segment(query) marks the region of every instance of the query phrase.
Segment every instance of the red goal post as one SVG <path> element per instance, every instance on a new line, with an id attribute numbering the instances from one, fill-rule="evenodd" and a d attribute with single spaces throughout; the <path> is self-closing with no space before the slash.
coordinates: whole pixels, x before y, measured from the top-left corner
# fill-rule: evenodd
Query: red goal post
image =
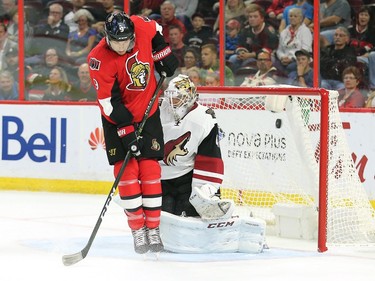
<path id="1" fill-rule="evenodd" d="M 294 213 L 310 211 L 310 225 L 316 215 L 316 227 L 304 227 L 311 233 L 299 235 L 318 239 L 318 250 L 322 252 L 327 251 L 327 245 L 338 246 L 344 245 L 373 244 L 375 240 L 375 213 L 358 178 L 342 126 L 337 103 L 337 92 L 318 88 L 299 88 L 298 87 L 262 87 L 250 88 L 228 87 L 206 87 L 198 89 L 200 102 L 214 109 L 219 125 L 222 129 L 222 138 L 220 142 L 225 168 L 222 192 L 223 197 L 233 199 L 239 209 L 245 209 L 248 214 L 265 219 L 269 229 L 275 228 L 280 235 L 280 210 Z"/>

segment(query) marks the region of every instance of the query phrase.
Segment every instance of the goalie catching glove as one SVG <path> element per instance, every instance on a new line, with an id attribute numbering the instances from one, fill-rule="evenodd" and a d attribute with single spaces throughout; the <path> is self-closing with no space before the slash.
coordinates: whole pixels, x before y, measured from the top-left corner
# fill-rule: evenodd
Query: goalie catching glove
<path id="1" fill-rule="evenodd" d="M 265 109 L 276 113 L 284 111 L 288 97 L 289 96 L 279 95 L 272 95 L 270 96 L 266 96 L 265 101 Z"/>
<path id="2" fill-rule="evenodd" d="M 191 195 L 189 199 L 190 203 L 193 205 L 197 212 L 201 217 L 203 219 L 209 220 L 210 219 L 224 219 L 229 218 L 232 216 L 235 206 L 233 201 L 228 199 L 221 199 L 216 195 L 217 189 L 213 186 L 209 184 L 205 184 L 200 187 L 193 187 Z"/>
<path id="3" fill-rule="evenodd" d="M 124 125 L 126 126 L 122 126 L 118 127 L 117 131 L 118 135 L 121 139 L 124 146 L 131 152 L 134 157 L 139 157 L 141 154 L 140 149 L 141 151 L 141 145 L 137 138 L 135 130 L 134 125 Z"/>

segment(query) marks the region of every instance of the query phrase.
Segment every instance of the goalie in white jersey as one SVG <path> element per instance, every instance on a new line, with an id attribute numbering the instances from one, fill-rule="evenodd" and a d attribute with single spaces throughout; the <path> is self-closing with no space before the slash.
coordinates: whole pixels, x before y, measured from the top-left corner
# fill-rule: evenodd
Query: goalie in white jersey
<path id="1" fill-rule="evenodd" d="M 187 253 L 238 252 L 260 253 L 263 249 L 265 228 L 265 222 L 250 217 L 242 218 L 237 216 L 231 217 L 235 207 L 232 200 L 220 198 L 220 186 L 223 180 L 224 167 L 219 144 L 222 134 L 212 109 L 198 103 L 197 98 L 196 87 L 186 75 L 180 75 L 170 81 L 164 93 L 164 98 L 160 107 L 160 113 L 164 136 L 164 158 L 160 163 L 162 170 L 162 209 L 160 229 L 165 249 L 172 252 Z"/>
<path id="2" fill-rule="evenodd" d="M 164 98 L 160 107 L 165 146 L 164 159 L 160 162 L 162 169 L 162 187 L 163 193 L 162 210 L 175 215 L 198 216 L 205 218 L 220 217 L 226 214 L 231 206 L 231 201 L 220 201 L 220 185 L 223 179 L 224 167 L 219 144 L 220 138 L 220 130 L 213 110 L 198 103 L 197 98 L 196 88 L 192 81 L 186 75 L 180 75 L 172 79 L 164 93 Z"/>

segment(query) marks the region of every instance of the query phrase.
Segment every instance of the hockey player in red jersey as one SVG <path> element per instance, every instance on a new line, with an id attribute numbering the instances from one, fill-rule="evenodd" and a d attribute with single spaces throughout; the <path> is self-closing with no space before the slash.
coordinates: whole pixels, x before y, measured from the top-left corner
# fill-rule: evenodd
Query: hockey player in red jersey
<path id="1" fill-rule="evenodd" d="M 160 180 L 161 172 L 158 160 L 163 159 L 164 144 L 158 102 L 155 103 L 145 124 L 141 136 L 136 136 L 137 126 L 143 118 L 146 109 L 157 85 L 154 71 L 165 72 L 168 77 L 173 75 L 178 63 L 162 35 L 162 28 L 156 22 L 145 17 L 135 16 L 130 17 L 123 12 L 116 12 L 108 15 L 105 24 L 105 36 L 90 53 L 88 57 L 92 82 L 97 91 L 97 98 L 101 113 L 106 145 L 106 150 L 109 163 L 114 166 L 114 175 L 117 176 L 126 154 L 129 149 L 133 157 L 129 160 L 118 186 L 120 198 L 134 238 L 134 248 L 137 253 L 145 253 L 149 251 L 158 252 L 163 250 L 163 244 L 160 238 L 159 229 L 162 198 L 162 193 Z"/>
<path id="2" fill-rule="evenodd" d="M 186 75 L 181 75 L 171 80 L 164 94 L 164 98 L 160 108 L 164 134 L 165 148 L 164 160 L 160 161 L 162 169 L 162 181 L 163 197 L 162 210 L 176 215 L 199 216 L 205 218 L 222 217 L 228 210 L 230 203 L 220 201 L 220 185 L 223 179 L 224 168 L 219 145 L 220 131 L 213 110 L 198 103 L 197 98 L 196 88 L 192 81 Z"/>

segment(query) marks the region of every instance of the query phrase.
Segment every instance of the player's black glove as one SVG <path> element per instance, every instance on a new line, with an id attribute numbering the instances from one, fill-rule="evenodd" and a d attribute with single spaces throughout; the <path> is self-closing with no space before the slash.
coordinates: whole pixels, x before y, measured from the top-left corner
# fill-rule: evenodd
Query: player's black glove
<path id="1" fill-rule="evenodd" d="M 178 66 L 178 61 L 174 54 L 172 52 L 169 46 L 167 45 L 168 46 L 164 46 L 164 48 L 157 48 L 160 50 L 155 50 L 153 54 L 154 64 L 157 71 L 160 75 L 163 71 L 164 72 L 166 73 L 167 77 L 172 77 L 174 73 Z"/>
<path id="2" fill-rule="evenodd" d="M 133 125 L 126 125 L 124 126 L 118 127 L 117 131 L 118 135 L 121 139 L 123 144 L 126 148 L 130 150 L 130 151 L 134 157 L 139 157 L 141 154 L 140 149 L 141 151 L 141 145 L 137 138 L 135 131 L 135 129 Z"/>

